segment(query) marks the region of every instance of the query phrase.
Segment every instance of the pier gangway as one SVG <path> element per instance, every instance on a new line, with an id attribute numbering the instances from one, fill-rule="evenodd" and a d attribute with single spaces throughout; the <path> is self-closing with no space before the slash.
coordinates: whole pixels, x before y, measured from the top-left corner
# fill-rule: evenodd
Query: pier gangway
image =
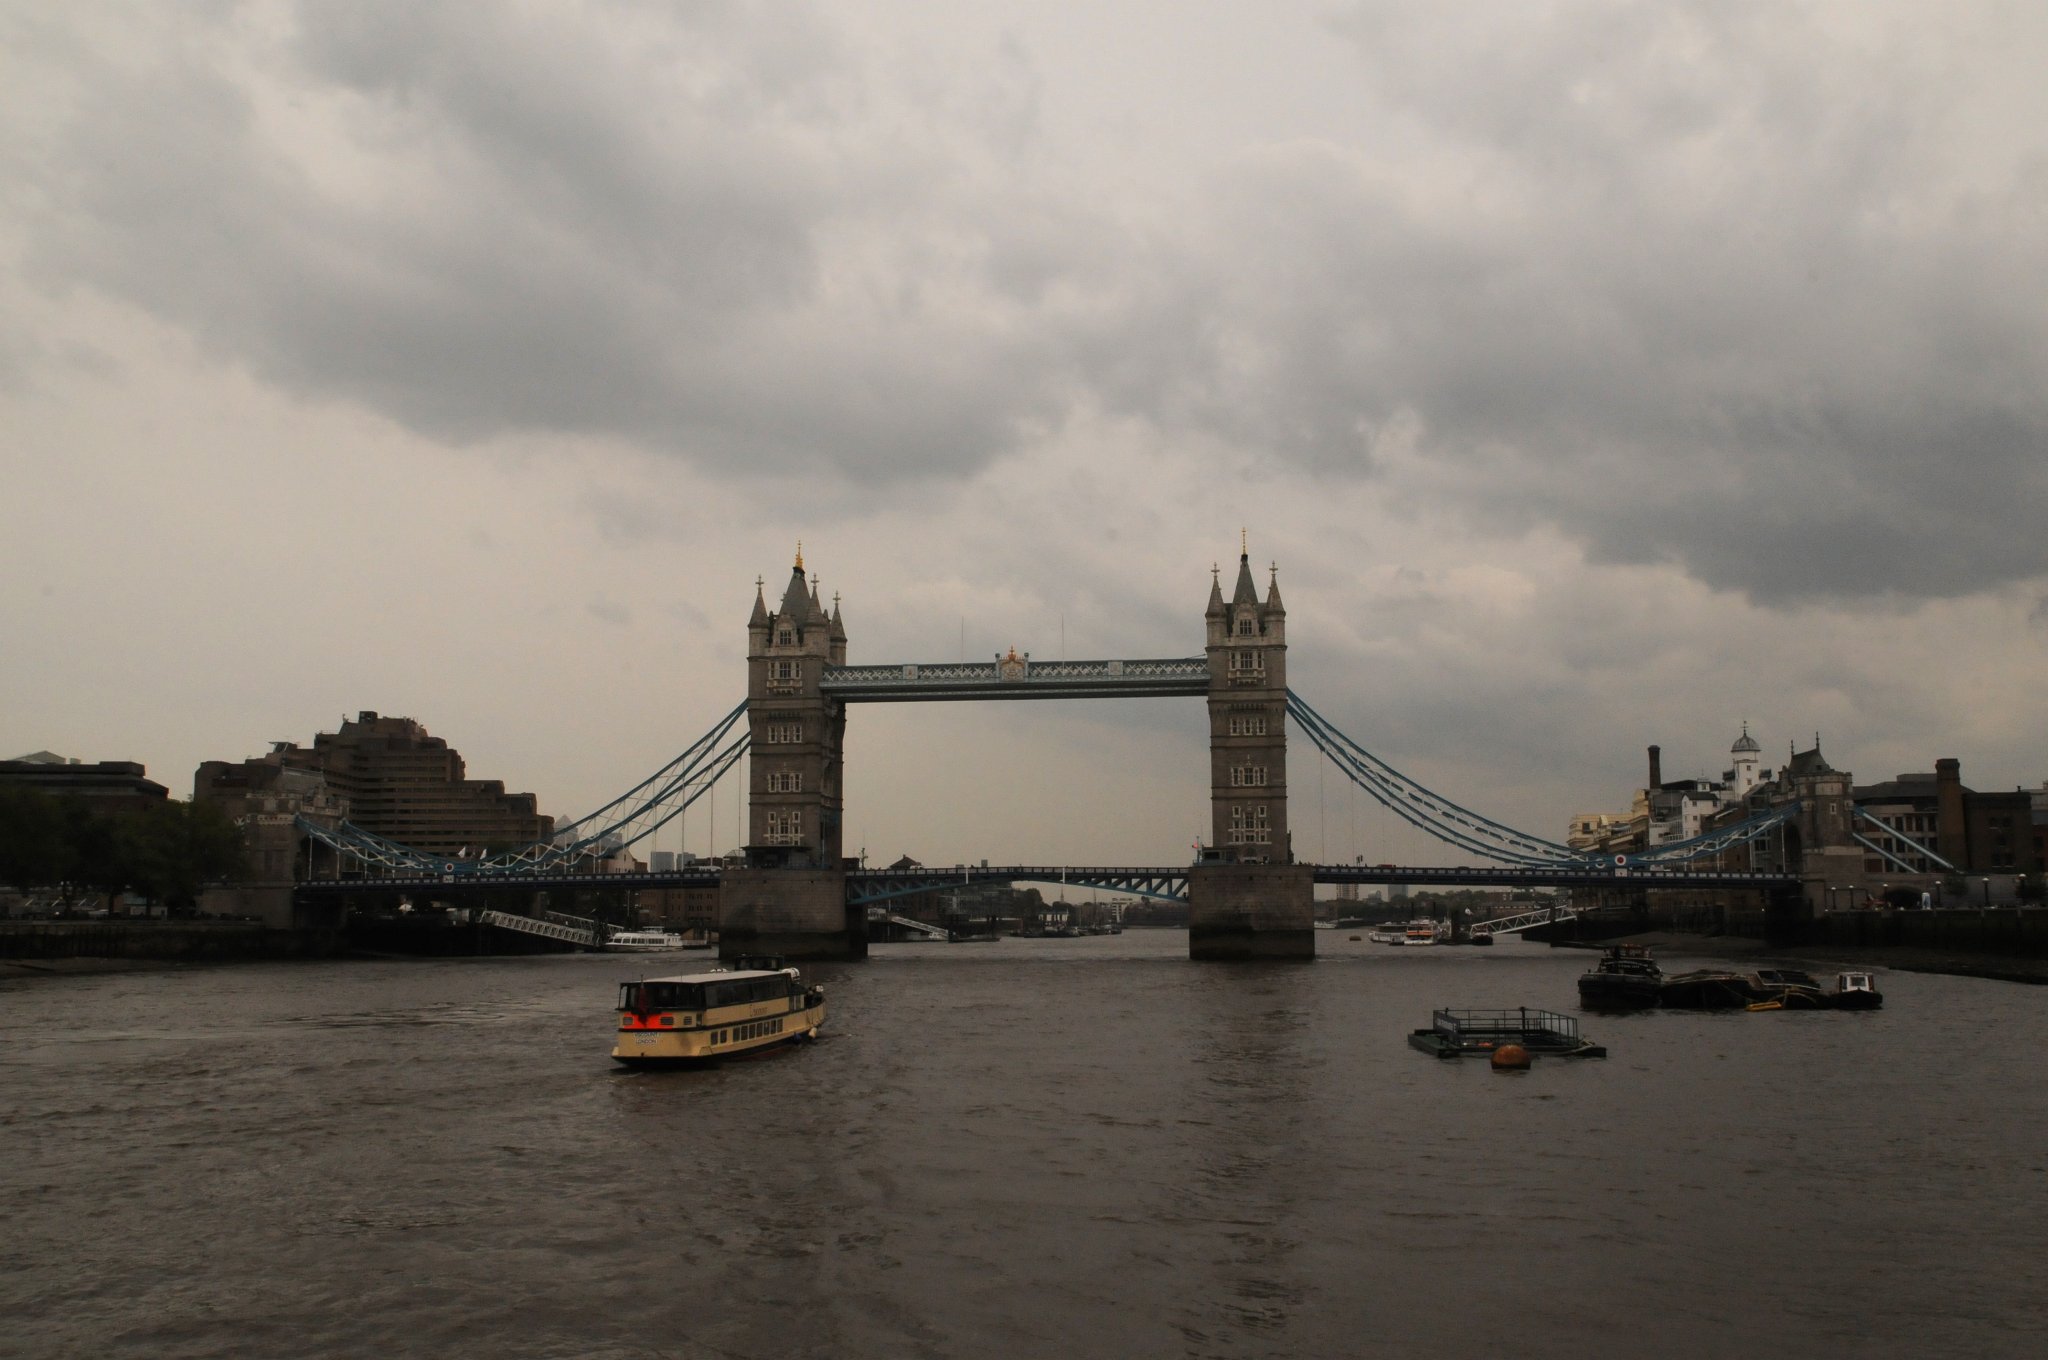
<path id="1" fill-rule="evenodd" d="M 1558 904 L 1471 924 L 1471 930 L 1483 930 L 1495 935 L 1519 932 L 1549 922 L 1573 919 L 1580 914 L 1580 908 Z"/>
<path id="2" fill-rule="evenodd" d="M 596 928 L 581 928 L 554 920 L 534 918 L 493 910 L 479 912 L 477 919 L 484 924 L 521 933 L 539 936 L 564 942 L 584 948 L 595 949 L 599 947 Z"/>
<path id="3" fill-rule="evenodd" d="M 943 928 L 912 918 L 891 914 L 886 918 L 889 923 L 899 928 L 931 938 L 941 940 L 950 939 L 950 932 Z"/>

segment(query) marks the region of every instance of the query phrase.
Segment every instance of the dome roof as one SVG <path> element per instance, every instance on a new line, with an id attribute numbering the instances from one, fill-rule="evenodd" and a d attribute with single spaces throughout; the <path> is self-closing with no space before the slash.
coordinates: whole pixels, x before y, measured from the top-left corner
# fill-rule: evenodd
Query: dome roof
<path id="1" fill-rule="evenodd" d="M 1749 735 L 1745 721 L 1741 734 L 1731 747 L 1731 754 L 1754 754 L 1760 752 L 1760 745 Z"/>

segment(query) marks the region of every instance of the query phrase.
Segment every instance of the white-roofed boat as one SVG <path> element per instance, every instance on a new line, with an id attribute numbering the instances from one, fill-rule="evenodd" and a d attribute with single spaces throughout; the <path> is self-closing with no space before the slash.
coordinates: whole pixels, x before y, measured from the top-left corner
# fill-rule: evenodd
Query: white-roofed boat
<path id="1" fill-rule="evenodd" d="M 804 982 L 798 969 L 783 966 L 780 958 L 735 959 L 736 967 L 621 984 L 618 1007 L 618 1030 L 612 1058 L 628 1066 L 682 1065 L 703 1062 L 815 1037 L 825 1018 L 824 989 Z"/>

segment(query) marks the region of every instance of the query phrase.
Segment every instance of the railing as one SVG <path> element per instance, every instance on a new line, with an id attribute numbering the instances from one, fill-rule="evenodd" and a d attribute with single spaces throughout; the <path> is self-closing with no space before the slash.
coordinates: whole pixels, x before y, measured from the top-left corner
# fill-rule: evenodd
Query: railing
<path id="1" fill-rule="evenodd" d="M 949 932 L 942 928 L 911 918 L 890 914 L 886 919 L 891 923 L 901 928 L 942 940 L 949 938 Z"/>
<path id="2" fill-rule="evenodd" d="M 1014 656 L 985 662 L 927 663 L 827 667 L 820 679 L 820 692 L 845 700 L 902 700 L 921 699 L 1199 695 L 1207 692 L 1209 671 L 1207 657 L 1041 662 Z"/>
<path id="3" fill-rule="evenodd" d="M 551 921 L 532 918 L 487 909 L 477 918 L 485 924 L 522 933 L 545 937 L 589 948 L 596 948 L 595 931 L 578 929 Z"/>
<path id="4" fill-rule="evenodd" d="M 1481 922 L 1477 921 L 1471 923 L 1470 930 L 1483 931 L 1496 935 L 1519 932 L 1555 920 L 1568 920 L 1580 914 L 1577 907 L 1556 906 L 1542 908 Z"/>

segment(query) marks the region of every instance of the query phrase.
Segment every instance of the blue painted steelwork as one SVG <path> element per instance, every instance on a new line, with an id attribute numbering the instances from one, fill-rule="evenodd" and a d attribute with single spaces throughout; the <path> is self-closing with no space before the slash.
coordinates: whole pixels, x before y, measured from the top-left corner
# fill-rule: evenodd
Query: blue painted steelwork
<path id="1" fill-rule="evenodd" d="M 1634 863 L 1642 864 L 1666 863 L 1698 859 L 1756 839 L 1789 821 L 1801 811 L 1801 802 L 1793 801 L 1767 810 L 1740 821 L 1685 840 L 1661 845 L 1633 854 Z"/>
<path id="2" fill-rule="evenodd" d="M 1451 845 L 1517 866 L 1532 869 L 1610 871 L 1615 867 L 1610 857 L 1586 855 L 1567 846 L 1522 833 L 1450 802 L 1372 755 L 1327 722 L 1296 694 L 1288 691 L 1288 712 L 1310 739 L 1354 783 L 1412 825 Z M 1801 804 L 1793 802 L 1696 837 L 1631 854 L 1636 865 L 1665 865 L 1701 858 L 1758 838 L 1796 816 Z"/>
<path id="3" fill-rule="evenodd" d="M 1412 825 L 1445 842 L 1477 854 L 1523 866 L 1593 866 L 1607 861 L 1578 853 L 1567 846 L 1522 833 L 1450 802 L 1387 765 L 1329 724 L 1291 689 L 1287 696 L 1287 712 L 1310 739 L 1352 782 Z"/>
<path id="4" fill-rule="evenodd" d="M 1610 865 L 1535 867 L 1491 865 L 1389 866 L 1309 865 L 1316 883 L 1400 884 L 1422 886 L 1610 887 L 1619 885 L 1646 888 L 1769 888 L 1797 885 L 1797 876 L 1780 872 L 1697 870 L 1661 866 L 1618 870 Z M 1174 901 L 1184 901 L 1190 867 L 973 866 L 941 869 L 851 871 L 847 876 L 849 905 L 861 905 L 973 883 L 1062 882 L 1072 888 L 1120 892 Z M 708 863 L 663 872 L 595 873 L 483 871 L 395 875 L 388 877 L 309 881 L 297 890 L 318 895 L 353 892 L 372 887 L 392 890 L 507 887 L 534 888 L 659 888 L 716 886 L 722 877 L 720 867 Z"/>
<path id="5" fill-rule="evenodd" d="M 922 663 L 827 667 L 820 678 L 820 692 L 846 702 L 933 701 L 937 700 L 1192 696 L 1208 693 L 1208 662 L 1206 657 L 1140 660 L 1099 660 L 1036 662 L 1022 656 L 972 663 Z"/>
<path id="6" fill-rule="evenodd" d="M 1545 887 L 1728 888 L 1782 887 L 1798 883 L 1797 876 L 1774 871 L 1690 869 L 1658 865 L 1647 869 L 1603 863 L 1574 866 L 1396 866 L 1314 865 L 1316 883 L 1401 884 L 1411 886 L 1508 886 Z"/>
<path id="7" fill-rule="evenodd" d="M 1112 891 L 1172 901 L 1186 901 L 1188 869 L 1146 867 L 1134 868 L 1100 868 L 1032 866 L 963 866 L 952 868 L 856 871 L 848 875 L 849 903 L 861 905 L 968 884 L 1031 882 L 1054 883 L 1094 891 Z"/>
<path id="8" fill-rule="evenodd" d="M 487 876 L 517 874 L 529 877 L 564 872 L 576 864 L 601 858 L 649 837 L 680 815 L 737 763 L 750 741 L 745 731 L 720 748 L 747 708 L 744 700 L 691 746 L 639 784 L 591 813 L 558 829 L 552 838 L 504 852 L 472 858 L 452 857 L 415 850 L 345 821 L 332 828 L 300 816 L 295 823 L 301 832 L 357 864 L 391 873 L 424 875 L 435 881 L 446 875 Z"/>
<path id="9" fill-rule="evenodd" d="M 1860 806 L 1853 809 L 1855 818 L 1872 823 L 1892 839 L 1903 844 L 1944 869 L 1954 872 L 1959 872 L 1954 865 L 1927 847 L 1917 842 Z M 1852 831 L 1852 836 L 1860 843 L 1891 862 L 1907 873 L 1926 873 L 1891 851 Z"/>

